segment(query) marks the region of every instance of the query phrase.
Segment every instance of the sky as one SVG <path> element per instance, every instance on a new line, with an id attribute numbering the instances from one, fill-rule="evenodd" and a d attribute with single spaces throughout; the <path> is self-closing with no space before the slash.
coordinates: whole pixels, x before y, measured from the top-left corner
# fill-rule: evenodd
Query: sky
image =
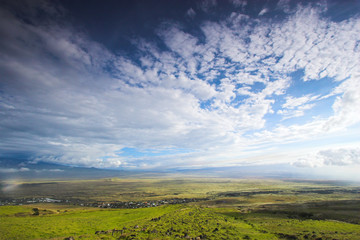
<path id="1" fill-rule="evenodd" d="M 360 169 L 360 1 L 298 1 L 284 0 L 252 1 L 248 0 L 158 1 L 80 1 L 64 0 L 58 1 L 29 0 L 25 1 L 1 1 L 0 6 L 0 159 L 26 159 L 32 162 L 42 161 L 67 165 L 117 169 L 149 170 L 284 164 L 353 177 Z"/>

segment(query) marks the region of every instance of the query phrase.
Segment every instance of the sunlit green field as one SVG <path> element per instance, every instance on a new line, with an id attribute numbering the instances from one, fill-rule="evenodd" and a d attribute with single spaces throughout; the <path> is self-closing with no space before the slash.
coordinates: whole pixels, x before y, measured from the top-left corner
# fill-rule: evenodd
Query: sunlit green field
<path id="1" fill-rule="evenodd" d="M 297 214 L 287 212 L 252 212 L 242 213 L 240 209 L 230 208 L 213 208 L 184 205 L 165 206 L 153 208 L 131 209 L 87 209 L 74 207 L 68 208 L 51 204 L 30 206 L 5 206 L 1 207 L 0 225 L 1 239 L 64 239 L 71 236 L 75 239 L 173 239 L 177 238 L 208 239 L 329 239 L 360 239 L 360 225 L 331 219 L 315 220 L 302 216 L 301 212 Z M 39 206 L 40 215 L 35 216 L 32 209 Z"/>
<path id="2" fill-rule="evenodd" d="M 2 194 L 12 198 L 32 197 L 73 198 L 91 201 L 144 201 L 152 199 L 190 198 L 207 198 L 203 200 L 186 204 L 166 205 L 158 207 L 131 209 L 110 209 L 85 207 L 68 203 L 41 203 L 18 206 L 0 206 L 0 239 L 65 239 L 71 237 L 77 239 L 237 239 L 360 239 L 360 198 L 358 186 L 344 183 L 299 181 L 218 179 L 126 179 L 106 179 L 89 181 L 37 182 L 20 183 Z"/>
<path id="3" fill-rule="evenodd" d="M 52 205 L 43 204 L 40 209 L 41 213 L 39 216 L 34 216 L 32 210 L 34 206 L 5 206 L 1 207 L 0 228 L 2 239 L 47 239 L 59 237 L 61 238 L 72 235 L 77 236 L 89 236 L 91 239 L 96 231 L 106 229 L 107 230 L 117 228 L 124 225 L 128 225 L 134 222 L 143 221 L 149 218 L 156 217 L 175 210 L 178 206 L 129 210 L 110 210 L 74 208 L 69 209 Z"/>

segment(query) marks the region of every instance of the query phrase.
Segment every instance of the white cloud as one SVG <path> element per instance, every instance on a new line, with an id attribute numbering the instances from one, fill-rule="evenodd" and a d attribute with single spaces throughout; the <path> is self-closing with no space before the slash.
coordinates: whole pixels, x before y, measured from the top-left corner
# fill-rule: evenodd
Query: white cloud
<path id="1" fill-rule="evenodd" d="M 314 99 L 315 98 L 310 96 L 312 95 L 306 95 L 301 97 L 295 98 L 291 96 L 287 96 L 286 98 L 286 102 L 281 106 L 284 108 L 293 109 L 302 105 L 309 102 L 310 101 Z"/>
<path id="2" fill-rule="evenodd" d="M 290 118 L 303 116 L 305 114 L 305 110 L 308 110 L 314 107 L 316 105 L 313 103 L 308 103 L 318 99 L 318 96 L 317 96 L 306 95 L 301 97 L 295 98 L 291 96 L 288 96 L 285 98 L 286 102 L 282 105 L 282 109 L 277 111 L 277 114 L 283 115 L 283 119 L 287 119 Z"/>
<path id="3" fill-rule="evenodd" d="M 261 10 L 258 15 L 261 16 L 268 12 L 270 10 L 266 8 L 265 8 Z"/>
<path id="4" fill-rule="evenodd" d="M 170 49 L 186 59 L 190 57 L 195 53 L 196 49 L 197 39 L 191 35 L 175 27 L 170 27 L 172 28 L 167 28 L 159 33 L 161 37 L 163 37 L 165 43 Z"/>
<path id="5" fill-rule="evenodd" d="M 305 113 L 303 112 L 306 110 L 308 110 L 314 107 L 316 105 L 314 104 L 307 104 L 302 106 L 301 106 L 295 109 L 287 110 L 288 109 L 283 110 L 279 110 L 278 109 L 277 114 L 283 115 L 283 119 L 287 119 L 291 118 L 304 116 Z"/>
<path id="6" fill-rule="evenodd" d="M 190 18 L 194 18 L 196 15 L 196 13 L 193 8 L 191 8 L 187 10 L 186 15 L 190 17 Z"/>
<path id="7" fill-rule="evenodd" d="M 203 1 L 199 1 L 199 6 L 204 12 L 208 12 L 217 5 L 217 0 L 201 0 Z"/>
<path id="8" fill-rule="evenodd" d="M 234 6 L 239 7 L 245 7 L 247 5 L 247 1 L 245 0 L 230 0 L 230 1 Z"/>
<path id="9" fill-rule="evenodd" d="M 20 168 L 0 168 L 0 173 L 11 173 L 22 172 L 26 172 L 30 170 L 29 168 L 22 167 Z"/>
<path id="10" fill-rule="evenodd" d="M 325 165 L 339 166 L 354 165 L 360 165 L 360 148 L 338 148 L 336 149 L 327 149 L 319 151 L 315 153 L 310 154 L 305 157 L 299 159 L 293 163 L 295 166 L 304 167 L 321 167 Z"/>
<path id="11" fill-rule="evenodd" d="M 54 172 L 62 172 L 65 170 L 59 169 L 50 169 L 47 171 Z"/>
<path id="12" fill-rule="evenodd" d="M 154 166 L 169 166 L 165 159 L 129 159 L 118 155 L 123 147 L 146 149 L 187 149 L 195 154 L 178 154 L 170 158 L 180 166 L 195 160 L 206 165 L 206 157 L 214 156 L 213 164 L 222 164 L 222 160 L 242 163 L 246 150 L 251 151 L 254 145 L 300 141 L 343 130 L 360 122 L 360 118 L 356 111 L 360 106 L 359 80 L 360 76 L 359 63 L 360 19 L 355 17 L 341 22 L 332 22 L 322 16 L 319 9 L 299 6 L 285 19 L 276 21 L 255 19 L 242 13 L 233 12 L 221 21 L 204 21 L 199 27 L 204 35 L 204 39 L 188 32 L 180 24 L 164 23 L 156 32 L 162 41 L 159 45 L 146 39 L 134 40 L 138 58 L 113 53 L 100 44 L 93 41 L 85 34 L 76 31 L 69 25 L 61 26 L 55 22 L 46 26 L 39 24 L 27 24 L 8 11 L 1 9 L 0 31 L 4 37 L 1 41 L 0 72 L 3 77 L 0 86 L 0 129 L 2 133 L 1 151 L 16 152 L 19 148 L 22 152 L 34 155 L 34 159 L 68 164 L 105 167 L 152 165 L 148 162 L 154 161 Z M 336 100 L 328 106 L 329 117 L 310 116 L 312 120 L 286 125 L 280 121 L 268 128 L 275 111 L 284 119 L 303 116 L 321 100 L 327 99 L 331 96 L 336 96 Z M 292 84 L 291 73 L 304 70 L 304 80 L 309 87 L 314 81 L 324 78 L 337 87 L 325 93 L 312 88 L 304 89 L 305 94 L 291 95 L 288 91 Z M 216 1 L 202 1 L 203 8 L 207 11 L 216 5 Z M 244 7 L 247 1 L 233 1 L 234 5 Z M 264 15 L 268 10 L 263 9 L 258 15 Z M 281 6 L 285 6 L 285 1 L 281 1 Z M 189 9 L 187 14 L 194 16 Z M 166 49 L 159 46 L 165 44 Z"/>
<path id="13" fill-rule="evenodd" d="M 334 115 L 329 118 L 324 128 L 328 130 L 333 129 L 340 129 L 360 122 L 360 117 L 357 110 L 360 106 L 360 93 L 358 90 L 360 87 L 360 71 L 355 75 L 346 81 L 343 82 L 339 87 L 334 90 L 335 93 L 341 92 L 343 93 L 341 97 L 339 95 L 336 99 L 333 105 Z"/>
<path id="14" fill-rule="evenodd" d="M 291 11 L 290 4 L 290 0 L 279 0 L 277 4 L 277 9 L 281 9 L 282 10 L 286 13 L 290 13 Z"/>

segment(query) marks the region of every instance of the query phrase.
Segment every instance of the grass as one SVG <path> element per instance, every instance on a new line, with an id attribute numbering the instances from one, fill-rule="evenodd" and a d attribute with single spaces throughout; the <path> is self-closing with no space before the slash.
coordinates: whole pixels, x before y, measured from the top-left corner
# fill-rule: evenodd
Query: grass
<path id="1" fill-rule="evenodd" d="M 102 209 L 90 208 L 86 210 L 83 208 L 73 208 L 67 209 L 62 207 L 58 209 L 54 209 L 51 205 L 49 210 L 46 203 L 40 209 L 42 214 L 38 216 L 31 215 L 33 206 L 5 206 L 1 207 L 0 226 L 1 239 L 48 239 L 60 237 L 87 235 L 92 235 L 97 231 L 105 229 L 107 230 L 117 228 L 121 226 L 127 225 L 135 221 L 141 221 L 145 219 L 152 218 L 176 210 L 179 206 L 171 206 L 154 208 L 138 209 Z M 43 210 L 51 211 L 52 214 L 45 215 Z"/>
<path id="2" fill-rule="evenodd" d="M 269 208 L 265 210 L 242 213 L 240 209 L 229 208 L 203 207 L 195 205 L 177 205 L 137 209 L 112 209 L 82 208 L 61 206 L 57 208 L 54 204 L 40 204 L 25 206 L 1 206 L 0 223 L 1 239 L 63 239 L 72 235 L 75 239 L 174 239 L 178 238 L 223 239 L 354 239 L 360 239 L 360 225 L 329 219 L 315 220 L 303 216 L 301 211 L 289 213 L 284 210 L 280 211 Z M 34 206 L 40 209 L 40 216 L 32 215 Z M 312 208 L 319 212 L 323 207 Z"/>
<path id="3" fill-rule="evenodd" d="M 356 239 L 360 239 L 360 225 L 348 223 L 338 221 L 330 220 L 295 219 L 285 214 L 266 213 L 268 214 L 250 213 L 252 214 L 245 214 L 243 219 L 252 224 L 257 229 L 261 229 L 274 234 L 279 237 L 290 239 Z"/>
<path id="4" fill-rule="evenodd" d="M 20 183 L 10 191 L 2 193 L 2 197 L 14 198 L 37 197 L 49 197 L 57 199 L 81 199 L 88 201 L 143 201 L 151 199 L 192 198 L 209 198 L 205 201 L 149 208 L 131 209 L 108 209 L 85 207 L 67 204 L 41 203 L 18 206 L 0 206 L 0 239 L 64 239 L 72 235 L 75 239 L 176 239 L 181 238 L 196 239 L 360 239 L 360 201 L 359 188 L 332 182 L 294 182 L 275 180 L 204 179 L 105 179 L 101 180 L 49 182 L 34 182 Z"/>
<path id="5" fill-rule="evenodd" d="M 199 237 L 211 239 L 225 239 L 231 237 L 231 239 L 241 239 L 246 236 L 256 236 L 257 239 L 277 239 L 271 234 L 266 234 L 258 231 L 243 221 L 235 220 L 235 218 L 228 218 L 223 214 L 225 210 L 205 208 L 193 206 L 178 205 L 164 207 L 124 210 L 74 209 L 70 212 L 63 211 L 47 215 L 43 214 L 44 209 L 41 209 L 42 214 L 38 216 L 31 215 L 33 206 L 23 207 L 24 206 L 2 207 L 3 213 L 0 218 L 1 222 L 0 229 L 2 239 L 62 239 L 69 236 L 85 239 L 95 239 L 106 238 L 111 239 L 126 238 L 132 235 L 136 235 L 136 239 L 173 239 L 179 237 Z M 121 229 L 122 232 L 113 233 L 112 229 Z M 97 231 L 102 231 L 102 233 L 96 234 Z M 21 212 L 23 215 L 16 215 Z"/>

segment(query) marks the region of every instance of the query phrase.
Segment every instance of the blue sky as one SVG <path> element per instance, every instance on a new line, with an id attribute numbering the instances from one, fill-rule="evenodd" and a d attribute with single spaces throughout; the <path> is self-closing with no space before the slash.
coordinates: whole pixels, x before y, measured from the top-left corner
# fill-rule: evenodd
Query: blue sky
<path id="1" fill-rule="evenodd" d="M 5 1 L 0 4 L 0 158 L 23 158 L 33 161 L 45 161 L 77 166 L 130 169 L 166 169 L 279 164 L 289 164 L 303 168 L 334 169 L 360 170 L 360 113 L 360 1 L 248 1 L 244 0 L 162 1 L 92 1 L 55 1 L 38 0 L 22 2 Z"/>

